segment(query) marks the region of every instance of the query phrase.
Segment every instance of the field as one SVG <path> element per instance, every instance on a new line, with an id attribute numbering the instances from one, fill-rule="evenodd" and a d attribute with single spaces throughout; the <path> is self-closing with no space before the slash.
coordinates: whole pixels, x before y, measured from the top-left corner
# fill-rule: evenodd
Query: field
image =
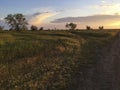
<path id="1" fill-rule="evenodd" d="M 101 50 L 108 46 L 114 40 L 115 36 L 118 31 L 114 30 L 110 30 L 102 31 L 98 30 L 92 31 L 83 30 L 79 31 L 58 31 L 52 30 L 54 31 L 23 31 L 19 32 L 15 31 L 0 31 L 0 89 L 3 90 L 56 90 L 74 90 L 78 87 L 78 83 L 81 83 L 85 80 L 82 80 L 85 74 L 85 70 L 88 68 L 92 67 L 96 62 L 98 60 L 98 56 L 101 54 Z"/>

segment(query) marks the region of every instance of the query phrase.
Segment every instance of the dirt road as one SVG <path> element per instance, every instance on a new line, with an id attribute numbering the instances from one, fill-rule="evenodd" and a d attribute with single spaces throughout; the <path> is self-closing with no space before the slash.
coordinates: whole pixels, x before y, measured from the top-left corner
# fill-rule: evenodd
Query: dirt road
<path id="1" fill-rule="evenodd" d="M 85 78 L 84 80 L 83 84 L 84 83 L 82 87 L 80 85 L 77 90 L 120 90 L 120 33 L 119 33 L 116 38 L 114 42 L 110 45 L 109 45 L 110 47 L 106 49 L 102 56 L 99 56 L 98 61 L 97 59 L 97 64 L 93 67 L 89 69 L 88 68 L 87 75 L 85 76 L 86 80 Z"/>
<path id="2" fill-rule="evenodd" d="M 101 60 L 102 61 L 98 62 L 97 66 L 98 66 L 97 68 L 99 76 L 98 83 L 97 81 L 97 85 L 98 87 L 94 90 L 120 90 L 120 32 L 117 36 L 115 41 L 113 42 L 105 53 L 103 57 L 101 57 Z"/>

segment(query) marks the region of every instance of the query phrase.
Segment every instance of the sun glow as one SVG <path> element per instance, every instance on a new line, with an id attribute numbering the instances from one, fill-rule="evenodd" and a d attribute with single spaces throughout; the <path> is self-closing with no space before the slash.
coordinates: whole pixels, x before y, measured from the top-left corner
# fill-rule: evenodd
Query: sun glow
<path id="1" fill-rule="evenodd" d="M 117 22 L 113 22 L 109 24 L 107 25 L 109 26 L 120 26 L 120 21 L 115 21 Z"/>

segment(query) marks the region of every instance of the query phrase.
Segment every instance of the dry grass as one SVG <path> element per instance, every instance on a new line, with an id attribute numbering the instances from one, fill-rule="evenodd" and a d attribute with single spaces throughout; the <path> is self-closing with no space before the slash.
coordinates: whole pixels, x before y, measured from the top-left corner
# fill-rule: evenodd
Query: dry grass
<path id="1" fill-rule="evenodd" d="M 76 86 L 78 81 L 75 77 L 79 75 L 86 67 L 94 64 L 99 50 L 109 43 L 110 39 L 116 34 L 111 34 L 111 31 L 73 31 L 34 31 L 36 32 L 26 31 L 18 32 L 12 31 L 10 31 L 5 32 L 1 32 L 0 35 L 0 88 L 4 90 L 29 90 L 27 89 L 34 90 L 38 89 L 41 90 L 70 90 L 75 89 Z"/>

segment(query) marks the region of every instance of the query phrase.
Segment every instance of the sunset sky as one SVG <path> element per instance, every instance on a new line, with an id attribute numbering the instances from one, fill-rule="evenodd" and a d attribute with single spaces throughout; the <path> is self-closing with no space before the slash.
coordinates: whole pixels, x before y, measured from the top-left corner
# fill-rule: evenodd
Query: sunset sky
<path id="1" fill-rule="evenodd" d="M 103 26 L 106 28 L 120 28 L 120 0 L 0 0 L 0 25 L 5 25 L 3 24 L 4 20 L 4 16 L 5 17 L 9 14 L 21 13 L 24 14 L 28 21 L 30 25 L 35 25 L 39 27 L 44 26 L 42 27 L 49 28 L 65 28 L 65 24 L 69 22 L 73 22 L 79 25 L 78 26 L 77 28 L 85 28 L 87 24 L 88 25 L 94 28 L 96 28 L 99 26 Z"/>

